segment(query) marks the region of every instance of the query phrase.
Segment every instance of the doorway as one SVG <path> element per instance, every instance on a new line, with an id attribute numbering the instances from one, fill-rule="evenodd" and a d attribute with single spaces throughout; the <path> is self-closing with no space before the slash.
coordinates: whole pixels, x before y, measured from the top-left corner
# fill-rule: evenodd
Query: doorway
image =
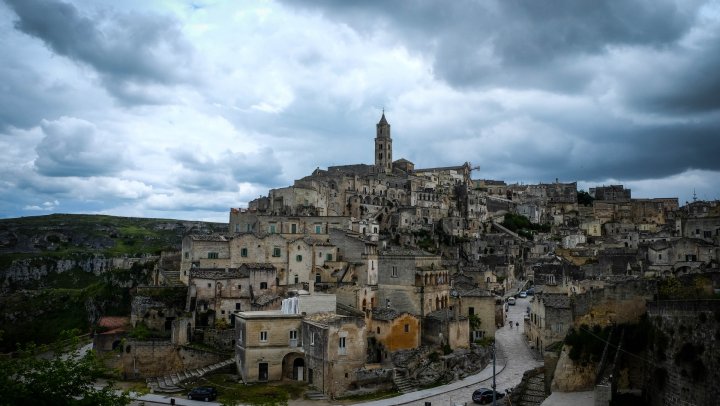
<path id="1" fill-rule="evenodd" d="M 258 380 L 261 381 L 267 381 L 268 379 L 268 363 L 259 363 L 259 367 Z"/>

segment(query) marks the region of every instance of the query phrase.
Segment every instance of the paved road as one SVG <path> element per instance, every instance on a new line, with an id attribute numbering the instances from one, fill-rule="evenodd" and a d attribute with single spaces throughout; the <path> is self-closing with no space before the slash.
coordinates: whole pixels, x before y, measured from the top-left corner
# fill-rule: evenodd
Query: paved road
<path id="1" fill-rule="evenodd" d="M 517 299 L 517 305 L 509 306 L 508 319 L 513 322 L 512 328 L 504 327 L 496 331 L 496 342 L 500 350 L 498 354 L 504 357 L 497 362 L 504 365 L 503 370 L 496 374 L 496 387 L 499 392 L 512 388 L 520 382 L 524 372 L 542 365 L 542 361 L 537 358 L 526 342 L 523 318 L 528 304 L 528 299 Z M 471 396 L 473 391 L 480 387 L 490 387 L 492 383 L 492 377 L 459 389 L 452 390 L 448 392 L 428 397 L 423 400 L 404 404 L 411 405 L 424 405 L 424 402 L 430 402 L 434 405 L 450 405 L 466 403 L 471 404 Z M 519 329 L 514 325 L 519 322 Z"/>

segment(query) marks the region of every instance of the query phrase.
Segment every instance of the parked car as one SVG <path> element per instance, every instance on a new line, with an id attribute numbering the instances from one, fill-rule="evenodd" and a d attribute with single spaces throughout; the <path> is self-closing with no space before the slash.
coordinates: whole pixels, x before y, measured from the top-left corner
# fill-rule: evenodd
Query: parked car
<path id="1" fill-rule="evenodd" d="M 522 298 L 527 298 L 527 296 L 528 296 L 526 291 L 522 291 L 519 293 L 519 297 Z"/>
<path id="2" fill-rule="evenodd" d="M 488 388 L 481 388 L 474 391 L 472 395 L 472 399 L 474 403 L 481 404 L 485 404 L 492 403 L 493 397 L 493 390 Z M 506 394 L 495 391 L 495 396 L 496 400 L 502 399 Z"/>
<path id="3" fill-rule="evenodd" d="M 528 296 L 533 296 L 535 291 L 534 288 L 529 288 L 526 292 Z"/>
<path id="4" fill-rule="evenodd" d="M 208 402 L 217 398 L 217 391 L 214 387 L 200 386 L 202 387 L 197 387 L 191 390 L 188 394 L 188 399 L 195 400 L 202 400 Z"/>
<path id="5" fill-rule="evenodd" d="M 509 297 L 508 300 L 508 304 L 511 305 L 515 305 L 516 303 L 516 299 L 513 297 Z"/>

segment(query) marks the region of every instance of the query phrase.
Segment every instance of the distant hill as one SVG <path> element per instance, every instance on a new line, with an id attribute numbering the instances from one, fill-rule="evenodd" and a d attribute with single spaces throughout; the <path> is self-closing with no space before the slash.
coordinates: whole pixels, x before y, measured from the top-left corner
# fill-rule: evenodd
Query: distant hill
<path id="1" fill-rule="evenodd" d="M 56 258 L 66 258 L 73 255 L 101 255 L 106 257 L 137 256 L 145 254 L 158 254 L 164 250 L 179 250 L 182 239 L 185 235 L 193 233 L 202 234 L 227 231 L 228 223 L 215 223 L 195 221 L 125 217 L 101 215 L 54 214 L 52 215 L 16 218 L 0 220 L 0 272 L 14 260 L 41 256 Z"/>
<path id="2" fill-rule="evenodd" d="M 100 215 L 53 215 L 0 220 L 0 331 L 0 353 L 17 349 L 16 343 L 48 343 L 54 341 L 63 330 L 76 329 L 87 333 L 100 316 L 107 315 L 128 316 L 130 311 L 130 292 L 133 287 L 146 283 L 161 251 L 176 251 L 180 249 L 182 238 L 189 234 L 207 234 L 227 231 L 228 224 L 164 219 L 132 218 Z M 124 261 L 123 258 L 143 258 L 139 261 Z M 129 264 L 125 267 L 118 268 L 118 263 Z"/>

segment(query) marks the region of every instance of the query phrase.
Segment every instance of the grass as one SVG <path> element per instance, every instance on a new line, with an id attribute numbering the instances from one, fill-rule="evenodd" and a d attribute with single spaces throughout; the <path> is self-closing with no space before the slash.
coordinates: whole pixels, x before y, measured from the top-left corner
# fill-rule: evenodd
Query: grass
<path id="1" fill-rule="evenodd" d="M 238 381 L 238 376 L 230 374 L 214 374 L 192 381 L 186 382 L 186 388 L 191 388 L 197 386 L 214 386 L 218 391 L 218 401 L 225 405 L 261 405 L 265 406 L 278 405 L 287 405 L 289 400 L 301 398 L 307 388 L 307 384 L 300 382 L 278 382 L 263 384 L 245 384 Z"/>

